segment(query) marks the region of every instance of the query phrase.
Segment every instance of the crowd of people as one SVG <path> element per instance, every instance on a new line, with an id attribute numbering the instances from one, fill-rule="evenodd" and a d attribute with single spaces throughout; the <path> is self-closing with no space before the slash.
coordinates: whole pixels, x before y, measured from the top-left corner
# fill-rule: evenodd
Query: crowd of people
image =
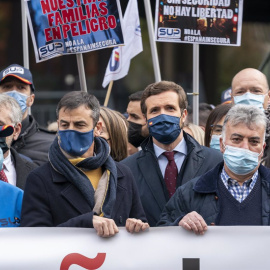
<path id="1" fill-rule="evenodd" d="M 192 123 L 192 113 L 188 107 L 186 92 L 180 85 L 170 81 L 162 81 L 150 84 L 143 90 L 130 95 L 125 115 L 109 108 L 100 106 L 96 97 L 82 91 L 72 91 L 62 97 L 57 106 L 56 112 L 57 122 L 57 133 L 42 129 L 27 109 L 33 105 L 36 91 L 31 72 L 20 65 L 14 64 L 0 71 L 0 201 L 1 209 L 0 213 L 1 227 L 73 227 L 94 228 L 100 237 L 110 237 L 118 233 L 118 226 L 125 226 L 129 233 L 144 231 L 151 226 L 178 226 L 198 234 L 204 234 L 209 226 L 220 225 L 270 225 L 269 211 L 270 205 L 270 167 L 269 88 L 265 75 L 258 70 L 250 68 L 242 70 L 233 77 L 229 95 L 223 103 L 215 107 L 207 104 L 200 104 L 200 122 L 198 126 Z"/>

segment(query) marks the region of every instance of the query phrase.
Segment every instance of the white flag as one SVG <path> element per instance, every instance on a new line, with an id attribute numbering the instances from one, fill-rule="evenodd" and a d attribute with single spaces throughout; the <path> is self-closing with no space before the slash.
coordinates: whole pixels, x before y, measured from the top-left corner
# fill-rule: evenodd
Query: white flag
<path id="1" fill-rule="evenodd" d="M 105 76 L 102 85 L 105 88 L 111 80 L 115 81 L 122 78 L 128 74 L 131 59 L 142 51 L 143 51 L 140 24 L 138 11 L 137 0 L 129 0 L 122 22 L 122 28 L 125 44 L 125 46 L 119 46 L 114 48 L 106 70 Z"/>

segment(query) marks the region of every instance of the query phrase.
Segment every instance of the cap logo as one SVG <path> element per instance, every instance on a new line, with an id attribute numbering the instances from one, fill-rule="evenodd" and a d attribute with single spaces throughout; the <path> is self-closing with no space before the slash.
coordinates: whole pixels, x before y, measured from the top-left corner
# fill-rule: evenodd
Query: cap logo
<path id="1" fill-rule="evenodd" d="M 4 77 L 9 74 L 12 73 L 12 74 L 16 73 L 20 74 L 24 74 L 24 70 L 23 68 L 14 66 L 15 67 L 10 67 L 3 72 L 3 77 Z"/>

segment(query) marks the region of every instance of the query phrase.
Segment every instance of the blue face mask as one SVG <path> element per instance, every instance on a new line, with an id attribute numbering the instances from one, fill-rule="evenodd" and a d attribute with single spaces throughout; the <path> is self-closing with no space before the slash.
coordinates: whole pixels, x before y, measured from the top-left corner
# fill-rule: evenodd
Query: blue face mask
<path id="1" fill-rule="evenodd" d="M 180 124 L 180 118 L 178 117 L 168 115 L 164 114 L 161 114 L 157 116 L 148 120 L 148 126 L 150 135 L 154 137 L 157 141 L 163 144 L 169 144 L 175 141 L 179 135 L 181 131 Z"/>
<path id="2" fill-rule="evenodd" d="M 210 143 L 210 148 L 216 149 L 216 150 L 220 151 L 220 139 L 221 135 L 212 135 Z"/>
<path id="3" fill-rule="evenodd" d="M 27 108 L 27 104 L 26 104 L 28 96 L 24 94 L 20 93 L 15 90 L 11 91 L 4 93 L 14 98 L 18 103 L 23 113 L 25 112 Z"/>
<path id="4" fill-rule="evenodd" d="M 233 147 L 229 145 L 225 146 L 225 151 L 223 155 L 224 161 L 228 168 L 234 173 L 238 175 L 245 175 L 251 172 L 256 168 L 259 163 L 259 159 L 258 158 L 261 153 L 252 152 L 252 151 L 246 149 L 235 147 Z"/>
<path id="5" fill-rule="evenodd" d="M 94 140 L 93 129 L 91 131 L 87 132 L 81 132 L 74 130 L 59 130 L 58 133 L 60 138 L 59 141 L 60 146 L 64 151 L 73 156 L 78 157 L 82 156 L 91 146 Z"/>
<path id="6" fill-rule="evenodd" d="M 264 109 L 263 107 L 265 95 L 259 95 L 253 94 L 249 92 L 246 92 L 246 93 L 240 96 L 234 96 L 234 102 L 235 104 L 239 104 L 254 105 L 263 110 Z"/>

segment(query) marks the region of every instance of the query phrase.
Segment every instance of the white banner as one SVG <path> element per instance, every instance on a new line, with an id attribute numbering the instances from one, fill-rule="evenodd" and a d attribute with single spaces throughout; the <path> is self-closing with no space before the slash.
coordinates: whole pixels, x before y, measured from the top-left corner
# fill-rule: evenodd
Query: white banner
<path id="1" fill-rule="evenodd" d="M 268 270 L 270 266 L 269 246 L 270 240 L 270 227 L 223 227 L 210 227 L 204 236 L 199 236 L 186 231 L 180 227 L 150 228 L 147 232 L 136 234 L 128 234 L 123 227 L 114 238 L 102 238 L 97 236 L 94 229 L 64 228 L 0 228 L 0 269 L 7 270 L 43 270 L 108 269 L 126 270 L 130 269 L 143 270 L 149 269 L 160 270 L 234 270 Z"/>

